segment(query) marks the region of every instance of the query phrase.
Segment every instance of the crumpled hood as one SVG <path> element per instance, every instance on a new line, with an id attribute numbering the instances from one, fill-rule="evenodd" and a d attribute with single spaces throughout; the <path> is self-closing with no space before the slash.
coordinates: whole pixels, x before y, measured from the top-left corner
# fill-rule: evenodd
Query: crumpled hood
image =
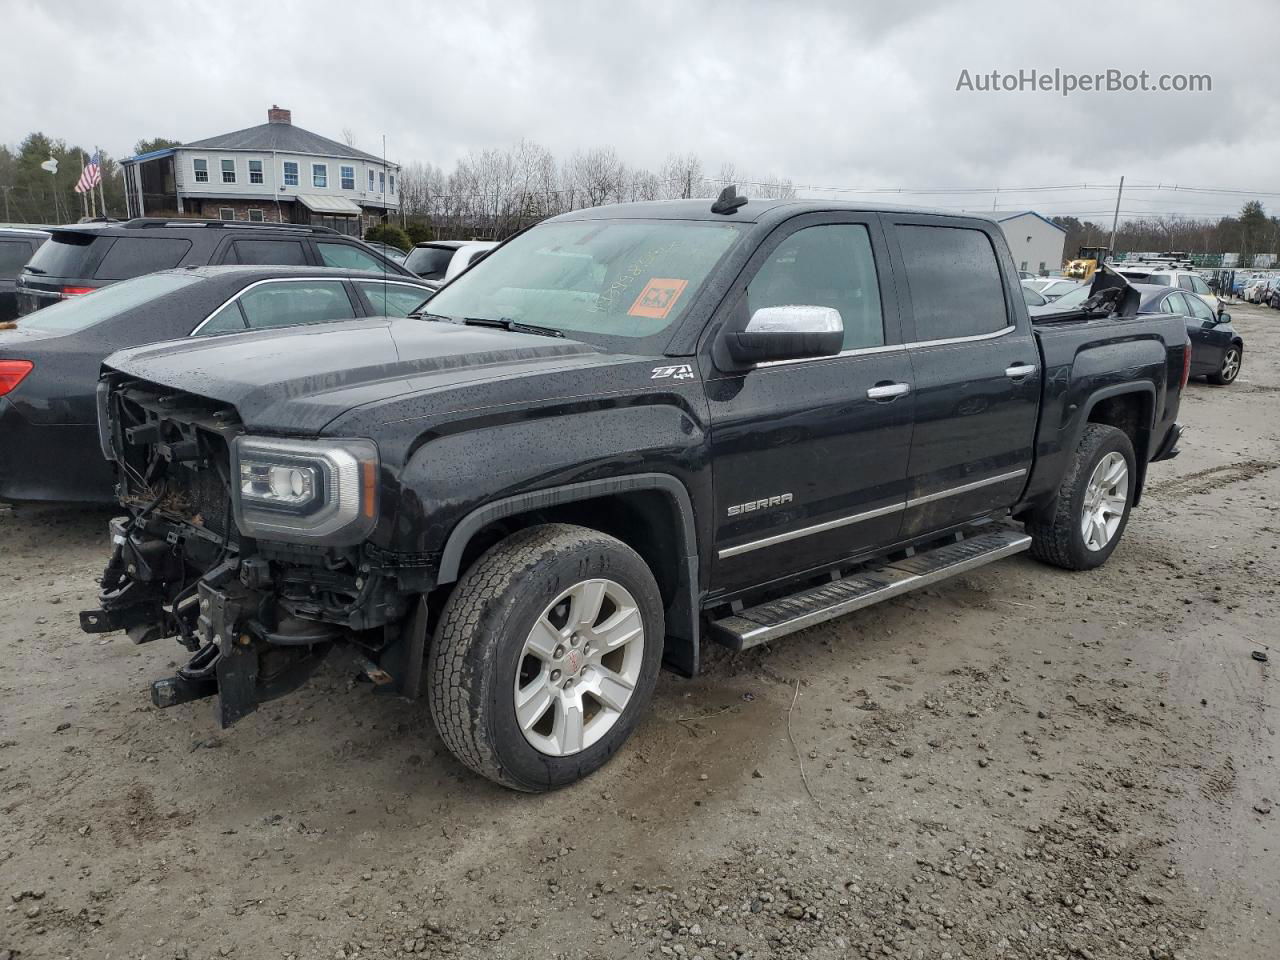
<path id="1" fill-rule="evenodd" d="M 344 321 L 266 331 L 167 342 L 118 351 L 104 361 L 107 367 L 139 378 L 234 405 L 248 430 L 296 435 L 316 435 L 337 416 L 360 405 L 388 399 L 405 393 L 600 361 L 597 350 L 580 342 L 490 328 L 406 318 Z"/>

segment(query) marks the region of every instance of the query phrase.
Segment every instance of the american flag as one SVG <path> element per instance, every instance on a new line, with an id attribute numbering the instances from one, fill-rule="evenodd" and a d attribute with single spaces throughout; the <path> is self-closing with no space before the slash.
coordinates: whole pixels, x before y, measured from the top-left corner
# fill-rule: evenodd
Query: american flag
<path id="1" fill-rule="evenodd" d="M 75 192 L 86 193 L 101 182 L 100 163 L 100 153 L 95 152 L 88 163 L 84 168 L 82 173 L 74 188 Z"/>

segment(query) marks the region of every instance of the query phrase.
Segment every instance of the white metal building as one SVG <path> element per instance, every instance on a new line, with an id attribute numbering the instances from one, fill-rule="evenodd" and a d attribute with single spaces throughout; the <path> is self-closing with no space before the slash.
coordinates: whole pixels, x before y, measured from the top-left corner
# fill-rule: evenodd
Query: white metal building
<path id="1" fill-rule="evenodd" d="M 1059 272 L 1063 266 L 1066 230 L 1034 211 L 1023 211 L 992 214 L 1004 232 L 1018 269 L 1037 274 L 1051 274 Z"/>

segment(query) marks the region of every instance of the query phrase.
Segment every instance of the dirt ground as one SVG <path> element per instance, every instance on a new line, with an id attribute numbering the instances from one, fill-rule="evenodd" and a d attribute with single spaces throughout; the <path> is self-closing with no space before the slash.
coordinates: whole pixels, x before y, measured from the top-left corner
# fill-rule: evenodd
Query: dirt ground
<path id="1" fill-rule="evenodd" d="M 664 675 L 650 716 L 614 762 L 582 784 L 547 797 L 510 794 L 464 771 L 443 749 L 423 705 L 374 695 L 336 661 L 303 691 L 220 733 L 205 702 L 158 712 L 149 705 L 147 685 L 176 666 L 182 651 L 169 641 L 133 647 L 122 634 L 94 638 L 78 631 L 76 611 L 90 606 L 107 549 L 103 511 L 0 510 L 0 958 L 150 958 L 616 957 L 1187 958 L 1273 959 L 1280 955 L 1280 682 L 1280 312 L 1232 308 L 1248 344 L 1242 378 L 1229 389 L 1192 383 L 1181 412 L 1188 429 L 1181 458 L 1152 467 L 1152 482 L 1119 550 L 1103 570 L 1073 576 L 1020 557 L 738 656 L 717 649 L 697 682 Z"/>

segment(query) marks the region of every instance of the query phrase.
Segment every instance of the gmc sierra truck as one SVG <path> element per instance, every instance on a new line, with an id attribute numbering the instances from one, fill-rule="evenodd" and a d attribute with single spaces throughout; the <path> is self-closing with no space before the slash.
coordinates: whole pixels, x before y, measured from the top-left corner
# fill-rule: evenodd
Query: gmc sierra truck
<path id="1" fill-rule="evenodd" d="M 619 749 L 644 713 L 662 663 L 693 676 L 707 639 L 740 651 L 1021 551 L 1069 571 L 1100 566 L 1118 545 L 1152 462 L 1174 455 L 1181 430 L 1175 420 L 1190 354 L 1182 318 L 1136 314 L 1136 290 L 1104 268 L 1082 307 L 1030 320 L 1001 228 L 981 217 L 803 201 L 747 201 L 730 188 L 718 199 L 600 207 L 557 216 L 513 237 L 408 318 L 333 323 L 134 348 L 109 357 L 98 392 L 104 454 L 115 463 L 124 515 L 111 523 L 112 554 L 101 583 L 100 608 L 80 614 L 85 631 L 127 630 L 136 643 L 172 636 L 192 653 L 188 664 L 151 687 L 158 707 L 212 696 L 224 727 L 300 684 L 331 649 L 342 646 L 374 688 L 425 699 L 442 739 L 465 766 L 504 785 L 532 792 L 560 787 L 591 773 Z"/>

